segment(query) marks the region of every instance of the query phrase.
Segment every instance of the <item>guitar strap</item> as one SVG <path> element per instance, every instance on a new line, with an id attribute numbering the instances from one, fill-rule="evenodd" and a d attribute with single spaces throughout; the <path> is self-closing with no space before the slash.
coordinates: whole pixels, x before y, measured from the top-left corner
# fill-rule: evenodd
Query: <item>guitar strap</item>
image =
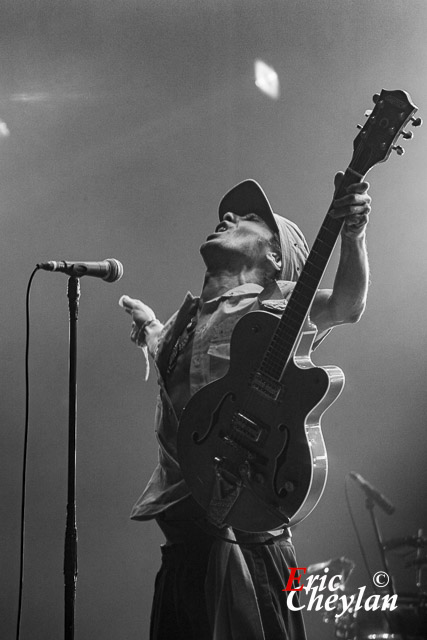
<path id="1" fill-rule="evenodd" d="M 211 500 L 207 508 L 207 519 L 213 524 L 218 527 L 223 527 L 226 523 L 226 517 L 239 497 L 243 487 L 242 481 L 234 477 L 229 480 L 221 470 L 217 469 L 216 471 Z"/>
<path id="2" fill-rule="evenodd" d="M 194 330 L 196 325 L 195 320 L 199 304 L 199 298 L 195 298 L 188 292 L 181 307 L 169 322 L 172 322 L 171 326 L 166 332 L 156 357 L 157 368 L 164 379 L 170 367 L 174 368 L 178 355 L 186 345 L 182 345 L 180 351 L 178 344 L 184 333 L 187 329 L 188 339 Z M 189 327 L 190 323 L 194 326 Z"/>

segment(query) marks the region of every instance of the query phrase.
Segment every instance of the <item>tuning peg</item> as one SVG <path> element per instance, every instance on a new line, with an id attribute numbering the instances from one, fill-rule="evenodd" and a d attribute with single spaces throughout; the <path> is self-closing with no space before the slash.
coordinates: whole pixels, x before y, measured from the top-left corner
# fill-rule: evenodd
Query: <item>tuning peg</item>
<path id="1" fill-rule="evenodd" d="M 392 149 L 400 156 L 404 155 L 405 151 L 400 145 L 396 145 L 398 146 L 393 146 Z"/>
<path id="2" fill-rule="evenodd" d="M 376 93 L 372 98 L 373 102 L 376 104 L 378 101 L 380 97 L 380 95 Z"/>
<path id="3" fill-rule="evenodd" d="M 364 114 L 364 116 L 368 118 L 372 113 L 372 110 L 366 110 Z"/>
<path id="4" fill-rule="evenodd" d="M 423 120 L 419 117 L 416 118 L 412 117 L 411 116 L 411 120 L 412 126 L 417 127 L 422 125 L 423 124 Z"/>
<path id="5" fill-rule="evenodd" d="M 414 135 L 412 131 L 406 131 L 402 130 L 401 134 L 403 138 L 408 140 L 413 138 L 413 134 Z"/>

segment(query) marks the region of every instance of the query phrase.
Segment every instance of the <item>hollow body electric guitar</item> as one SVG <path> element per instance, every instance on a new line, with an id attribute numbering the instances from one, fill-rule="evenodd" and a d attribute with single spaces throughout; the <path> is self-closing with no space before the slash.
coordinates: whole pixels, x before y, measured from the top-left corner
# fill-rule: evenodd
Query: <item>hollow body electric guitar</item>
<path id="1" fill-rule="evenodd" d="M 327 215 L 285 310 L 280 318 L 267 311 L 250 312 L 238 321 L 233 331 L 230 348 L 230 364 L 228 372 L 224 377 L 205 386 L 192 397 L 183 412 L 178 429 L 178 457 L 185 480 L 197 502 L 206 510 L 208 519 L 219 527 L 229 525 L 237 529 L 252 532 L 269 530 L 296 524 L 302 520 L 314 509 L 324 490 L 327 474 L 327 455 L 320 425 L 322 415 L 340 394 L 344 384 L 344 375 L 337 366 L 315 366 L 309 357 L 317 330 L 308 320 L 309 310 L 344 222 Z M 410 120 L 415 127 L 421 124 L 421 119 L 412 117 L 417 109 L 405 91 L 384 91 L 374 97 L 374 109 L 366 113 L 367 121 L 355 139 L 353 156 L 334 198 L 345 195 L 347 186 L 360 181 L 373 166 L 386 160 L 394 148 L 401 156 L 403 149 L 395 144 L 399 136 L 412 137 L 404 128 Z"/>

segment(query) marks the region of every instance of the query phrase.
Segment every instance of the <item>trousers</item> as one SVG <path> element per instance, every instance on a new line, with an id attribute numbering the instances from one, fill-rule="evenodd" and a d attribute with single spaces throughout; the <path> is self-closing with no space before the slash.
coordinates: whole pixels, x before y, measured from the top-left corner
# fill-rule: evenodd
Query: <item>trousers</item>
<path id="1" fill-rule="evenodd" d="M 263 534 L 236 534 L 236 544 L 204 531 L 191 520 L 157 520 L 168 541 L 161 547 L 162 563 L 156 578 L 150 628 L 150 640 L 306 640 L 302 612 L 288 609 L 285 588 L 289 578 L 291 568 L 297 566 L 293 544 L 287 535 L 274 537 Z M 292 603 L 297 606 L 298 600 L 295 596 Z"/>

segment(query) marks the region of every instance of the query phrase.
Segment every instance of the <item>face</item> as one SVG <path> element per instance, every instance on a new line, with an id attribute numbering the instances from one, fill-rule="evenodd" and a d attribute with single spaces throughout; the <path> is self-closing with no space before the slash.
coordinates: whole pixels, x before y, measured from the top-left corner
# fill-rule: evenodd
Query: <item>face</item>
<path id="1" fill-rule="evenodd" d="M 244 268 L 265 268 L 267 255 L 272 253 L 270 244 L 274 234 L 264 220 L 254 213 L 250 213 L 244 216 L 239 216 L 233 213 L 229 212 L 224 215 L 223 219 L 217 226 L 214 233 L 209 235 L 201 247 L 200 251 L 209 267 L 209 261 L 221 260 L 222 266 L 236 267 L 240 265 Z"/>

